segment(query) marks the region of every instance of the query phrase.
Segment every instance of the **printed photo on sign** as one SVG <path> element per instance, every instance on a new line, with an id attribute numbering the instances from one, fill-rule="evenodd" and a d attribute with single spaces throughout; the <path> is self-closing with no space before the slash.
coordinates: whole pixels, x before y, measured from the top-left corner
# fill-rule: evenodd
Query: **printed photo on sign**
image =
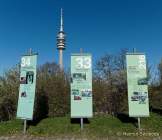
<path id="1" fill-rule="evenodd" d="M 131 97 L 131 101 L 138 101 L 140 105 L 141 104 L 146 104 L 147 94 L 149 93 L 145 92 L 133 92 L 133 95 Z"/>
<path id="2" fill-rule="evenodd" d="M 138 79 L 138 85 L 147 85 L 148 83 L 148 78 L 142 78 Z"/>
<path id="3" fill-rule="evenodd" d="M 78 96 L 79 94 L 79 90 L 77 89 L 72 89 L 72 95 Z"/>
<path id="4" fill-rule="evenodd" d="M 74 95 L 74 100 L 81 100 L 82 99 L 81 96 L 78 96 Z"/>
<path id="5" fill-rule="evenodd" d="M 71 78 L 72 81 L 70 82 L 77 81 L 85 81 L 86 79 L 86 73 L 73 73 L 72 76 L 72 80 Z"/>
<path id="6" fill-rule="evenodd" d="M 32 71 L 28 71 L 27 70 L 26 75 L 25 77 L 20 77 L 20 84 L 33 84 L 34 80 L 34 72 Z"/>
<path id="7" fill-rule="evenodd" d="M 81 91 L 82 97 L 92 97 L 92 93 L 91 89 L 82 89 Z"/>

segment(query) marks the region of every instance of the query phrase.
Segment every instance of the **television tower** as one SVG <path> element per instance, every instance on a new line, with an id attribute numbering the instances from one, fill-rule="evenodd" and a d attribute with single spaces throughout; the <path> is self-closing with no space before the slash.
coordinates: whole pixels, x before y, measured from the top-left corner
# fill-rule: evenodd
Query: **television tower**
<path id="1" fill-rule="evenodd" d="M 57 48 L 59 52 L 59 65 L 61 70 L 63 70 L 63 50 L 65 50 L 65 35 L 63 25 L 63 11 L 61 7 L 61 12 L 60 25 L 60 29 L 57 35 Z"/>

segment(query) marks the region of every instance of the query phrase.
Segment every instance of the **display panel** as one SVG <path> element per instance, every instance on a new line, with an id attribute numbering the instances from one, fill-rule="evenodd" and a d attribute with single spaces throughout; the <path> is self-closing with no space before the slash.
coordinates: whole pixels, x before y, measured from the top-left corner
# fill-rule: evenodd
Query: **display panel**
<path id="1" fill-rule="evenodd" d="M 149 106 L 148 89 L 148 82 L 146 64 L 146 58 L 144 54 L 137 54 L 131 53 L 133 54 L 128 54 L 126 55 L 127 65 L 127 76 L 128 90 L 128 94 L 129 112 L 129 116 L 132 117 L 148 117 L 149 115 Z"/>
<path id="2" fill-rule="evenodd" d="M 28 120 L 32 120 L 33 118 L 33 113 L 34 103 L 35 95 L 36 77 L 36 71 L 37 59 L 37 55 L 26 55 L 21 58 L 21 65 L 20 82 L 19 97 L 18 101 L 17 118 Z"/>
<path id="3" fill-rule="evenodd" d="M 71 117 L 74 118 L 89 118 L 93 116 L 92 105 L 92 62 L 91 55 L 89 54 L 75 54 L 71 55 Z"/>

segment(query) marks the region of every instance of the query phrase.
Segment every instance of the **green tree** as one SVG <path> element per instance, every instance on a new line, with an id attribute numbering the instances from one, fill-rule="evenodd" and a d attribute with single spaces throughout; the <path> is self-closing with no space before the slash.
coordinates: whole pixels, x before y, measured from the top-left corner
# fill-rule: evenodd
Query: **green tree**
<path id="1" fill-rule="evenodd" d="M 70 94 L 69 88 L 70 90 L 68 78 L 65 73 L 61 71 L 60 70 L 58 65 L 54 63 L 46 63 L 44 64 L 38 68 L 37 81 L 36 95 L 35 112 L 35 117 L 37 118 L 49 116 L 50 117 L 59 116 L 63 116 L 69 112 L 69 108 L 70 102 L 69 104 L 70 98 L 69 100 L 70 95 L 69 92 Z"/>
<path id="2" fill-rule="evenodd" d="M 162 86 L 162 58 L 161 60 L 158 67 L 159 72 L 159 76 L 160 86 Z"/>
<path id="3" fill-rule="evenodd" d="M 94 71 L 93 82 L 94 102 L 94 104 L 96 111 L 101 112 L 106 112 L 113 115 L 120 112 L 126 112 L 127 110 L 127 89 L 126 72 L 126 68 L 125 55 L 127 51 L 126 49 L 120 51 L 120 53 L 116 55 L 111 55 L 107 54 L 100 58 L 96 63 Z M 101 107 L 102 105 L 102 109 Z"/>
<path id="4" fill-rule="evenodd" d="M 19 65 L 15 66 L 17 67 L 12 68 L 6 72 L 5 72 L 4 76 L 1 76 L 0 79 L 0 120 L 8 120 L 14 118 L 16 114 L 17 106 L 18 91 L 19 85 Z"/>

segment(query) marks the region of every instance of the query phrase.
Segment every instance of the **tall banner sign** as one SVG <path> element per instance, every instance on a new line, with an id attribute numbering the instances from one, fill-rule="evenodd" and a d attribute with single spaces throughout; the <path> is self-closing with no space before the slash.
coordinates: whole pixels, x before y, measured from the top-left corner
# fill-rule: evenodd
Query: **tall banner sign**
<path id="1" fill-rule="evenodd" d="M 92 59 L 90 54 L 72 54 L 71 57 L 71 118 L 90 118 L 93 116 L 92 105 Z"/>
<path id="2" fill-rule="evenodd" d="M 37 55 L 26 55 L 21 58 L 21 65 L 20 82 L 19 97 L 18 101 L 17 118 L 23 119 L 26 120 L 32 120 L 33 118 L 33 114 L 34 102 L 35 96 L 36 78 L 36 71 L 37 59 Z"/>
<path id="3" fill-rule="evenodd" d="M 149 107 L 148 90 L 148 82 L 147 75 L 146 62 L 146 58 L 144 54 L 141 54 L 131 53 L 126 55 L 127 65 L 127 74 L 128 92 L 129 112 L 129 116 L 132 117 L 148 117 L 149 115 Z"/>

